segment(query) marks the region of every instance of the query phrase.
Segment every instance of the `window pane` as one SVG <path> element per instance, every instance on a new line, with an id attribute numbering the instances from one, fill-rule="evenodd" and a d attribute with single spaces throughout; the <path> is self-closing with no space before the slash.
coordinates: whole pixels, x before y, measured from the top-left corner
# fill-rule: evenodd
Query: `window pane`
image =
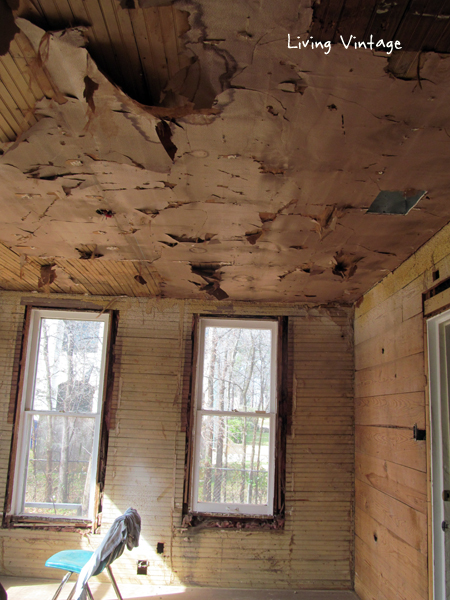
<path id="1" fill-rule="evenodd" d="M 202 416 L 201 430 L 198 502 L 232 503 L 262 505 L 266 505 L 268 501 L 269 443 L 270 429 L 270 419 L 251 416 L 247 417 Z"/>
<path id="2" fill-rule="evenodd" d="M 87 517 L 89 507 L 90 479 L 95 422 L 93 418 L 82 418 L 33 415 L 32 420 L 25 497 L 25 514 L 33 514 Z"/>
<path id="3" fill-rule="evenodd" d="M 99 403 L 99 388 L 102 351 L 105 323 L 100 321 L 42 318 L 40 325 L 40 333 L 37 362 L 36 377 L 32 407 L 36 410 L 54 410 L 68 412 L 97 412 Z"/>
<path id="4" fill-rule="evenodd" d="M 202 409 L 249 412 L 270 410 L 271 343 L 272 331 L 265 329 L 257 329 L 214 327 L 205 327 L 205 342 L 202 399 Z"/>

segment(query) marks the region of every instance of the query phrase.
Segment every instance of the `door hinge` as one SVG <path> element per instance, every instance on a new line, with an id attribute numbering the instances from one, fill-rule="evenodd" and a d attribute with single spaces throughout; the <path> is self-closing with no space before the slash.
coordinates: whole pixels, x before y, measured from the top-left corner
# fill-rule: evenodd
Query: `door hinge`
<path id="1" fill-rule="evenodd" d="M 446 521 L 442 521 L 441 526 L 442 529 L 445 533 L 446 531 L 449 527 L 448 523 Z"/>
<path id="2" fill-rule="evenodd" d="M 450 490 L 443 490 L 442 494 L 442 498 L 444 502 L 446 502 L 450 501 Z"/>

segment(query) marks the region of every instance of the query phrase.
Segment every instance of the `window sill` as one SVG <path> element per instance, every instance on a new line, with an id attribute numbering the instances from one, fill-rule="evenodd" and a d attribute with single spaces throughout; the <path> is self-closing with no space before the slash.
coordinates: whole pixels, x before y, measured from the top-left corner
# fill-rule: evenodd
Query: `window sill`
<path id="1" fill-rule="evenodd" d="M 3 521 L 3 528 L 13 529 L 11 528 L 42 530 L 65 531 L 76 531 L 85 530 L 92 531 L 93 527 L 93 521 L 85 519 L 80 519 L 53 517 L 49 517 L 45 516 L 41 517 L 34 515 L 27 516 L 21 515 L 22 516 L 7 515 Z"/>
<path id="2" fill-rule="evenodd" d="M 262 530 L 284 530 L 285 520 L 284 516 L 244 516 L 212 514 L 206 514 L 188 513 L 183 517 L 181 529 L 185 530 L 192 529 L 198 530 L 203 529 L 220 529 L 251 530 L 257 531 Z"/>

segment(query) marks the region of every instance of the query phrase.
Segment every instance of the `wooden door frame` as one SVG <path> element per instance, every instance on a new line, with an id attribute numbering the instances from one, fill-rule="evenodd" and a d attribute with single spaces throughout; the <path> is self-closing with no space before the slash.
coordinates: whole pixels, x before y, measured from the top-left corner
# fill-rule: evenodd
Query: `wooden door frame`
<path id="1" fill-rule="evenodd" d="M 445 539 L 442 533 L 441 525 L 444 520 L 444 512 L 442 500 L 442 493 L 444 488 L 442 474 L 443 470 L 442 447 L 443 443 L 442 436 L 442 389 L 447 386 L 445 374 L 442 368 L 441 326 L 445 323 L 450 321 L 450 309 L 426 320 L 427 348 L 429 386 L 431 461 L 431 526 L 430 530 L 432 537 L 430 547 L 432 551 L 429 555 L 429 567 L 433 588 L 430 592 L 430 598 L 437 600 L 446 597 L 445 550 Z"/>

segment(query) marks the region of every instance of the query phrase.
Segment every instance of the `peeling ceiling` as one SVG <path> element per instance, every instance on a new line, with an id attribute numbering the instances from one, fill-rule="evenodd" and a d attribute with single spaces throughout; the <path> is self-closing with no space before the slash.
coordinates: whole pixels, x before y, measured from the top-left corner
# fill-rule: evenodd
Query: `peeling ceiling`
<path id="1" fill-rule="evenodd" d="M 423 46 L 405 25 L 412 13 L 398 11 L 399 3 L 384 12 L 384 30 L 379 21 L 380 2 L 358 17 L 330 0 L 313 7 L 309 1 L 257 2 L 107 0 L 63 1 L 56 3 L 23 0 L 0 5 L 2 25 L 0 55 L 0 211 L 0 287 L 7 289 L 221 299 L 351 303 L 402 262 L 450 220 L 450 170 L 450 58 L 442 42 L 446 30 L 436 33 L 445 13 L 420 15 L 412 25 L 422 24 Z M 338 44 L 343 31 L 346 41 L 353 31 L 358 40 L 368 39 L 372 31 L 385 40 L 408 40 L 396 54 Z M 334 41 L 330 48 L 288 48 L 288 33 L 292 39 Z M 386 214 L 386 200 L 396 201 L 397 214 Z M 383 209 L 368 211 L 377 197 Z M 84 15 L 74 12 L 80 3 Z"/>

